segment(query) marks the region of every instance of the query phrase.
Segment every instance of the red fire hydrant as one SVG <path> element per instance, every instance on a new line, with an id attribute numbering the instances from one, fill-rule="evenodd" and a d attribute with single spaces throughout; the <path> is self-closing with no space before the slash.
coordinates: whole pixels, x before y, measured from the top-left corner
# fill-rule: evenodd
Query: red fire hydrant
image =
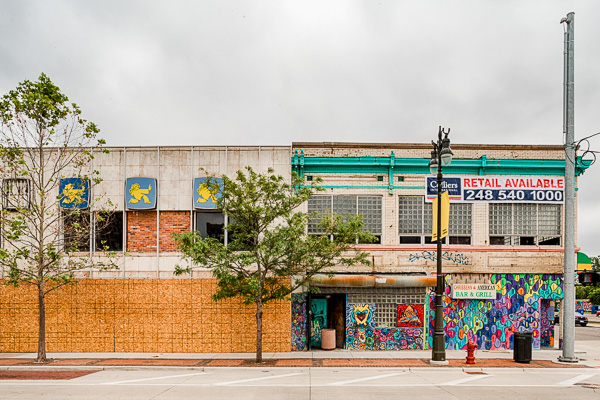
<path id="1" fill-rule="evenodd" d="M 474 355 L 475 351 L 478 347 L 476 343 L 472 341 L 468 341 L 467 346 L 467 351 L 466 364 L 475 364 L 475 357 Z"/>

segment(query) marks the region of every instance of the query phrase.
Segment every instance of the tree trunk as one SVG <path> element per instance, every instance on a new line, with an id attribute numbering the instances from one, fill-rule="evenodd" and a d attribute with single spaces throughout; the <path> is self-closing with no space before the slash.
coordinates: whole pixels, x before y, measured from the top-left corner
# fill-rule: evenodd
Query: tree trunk
<path id="1" fill-rule="evenodd" d="M 257 310 L 256 315 L 257 334 L 256 341 L 256 363 L 262 363 L 262 314 L 263 316 L 262 307 L 262 296 L 260 296 L 256 303 Z"/>
<path id="2" fill-rule="evenodd" d="M 46 355 L 45 336 L 45 296 L 43 283 L 38 283 L 38 301 L 39 321 L 38 344 L 38 349 L 36 363 L 45 363 L 47 360 Z"/>

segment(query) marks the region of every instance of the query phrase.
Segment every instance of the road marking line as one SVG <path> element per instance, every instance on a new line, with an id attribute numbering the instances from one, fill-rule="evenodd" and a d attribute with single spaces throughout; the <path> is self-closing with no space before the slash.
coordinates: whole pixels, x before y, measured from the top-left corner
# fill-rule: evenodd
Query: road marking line
<path id="1" fill-rule="evenodd" d="M 194 376 L 207 374 L 209 373 L 204 372 L 200 372 L 198 373 L 187 374 L 179 375 L 175 375 L 156 377 L 150 378 L 146 378 L 130 380 L 113 382 L 109 382 L 101 383 L 104 385 L 116 385 L 120 384 L 138 382 L 154 380 L 161 379 L 177 378 L 182 377 Z"/>
<path id="2" fill-rule="evenodd" d="M 468 382 L 469 382 L 489 377 L 492 375 L 476 375 L 478 376 L 473 376 L 465 378 L 447 382 L 441 383 L 436 386 L 453 386 Z"/>
<path id="3" fill-rule="evenodd" d="M 405 372 L 398 372 L 400 373 L 395 373 L 383 375 L 374 376 L 356 379 L 352 380 L 337 382 L 326 384 L 329 386 L 339 386 L 354 383 L 372 380 L 385 378 L 405 374 Z"/>
<path id="4" fill-rule="evenodd" d="M 595 376 L 592 374 L 582 374 L 570 379 L 557 383 L 556 386 L 570 386 L 575 384 L 583 380 Z"/>
<path id="5" fill-rule="evenodd" d="M 280 375 L 268 376 L 264 377 L 247 379 L 241 380 L 224 382 L 216 383 L 213 385 L 219 386 L 230 385 L 240 383 L 256 381 L 272 379 L 286 377 L 300 375 L 305 374 L 303 373 L 289 373 L 291 374 Z"/>

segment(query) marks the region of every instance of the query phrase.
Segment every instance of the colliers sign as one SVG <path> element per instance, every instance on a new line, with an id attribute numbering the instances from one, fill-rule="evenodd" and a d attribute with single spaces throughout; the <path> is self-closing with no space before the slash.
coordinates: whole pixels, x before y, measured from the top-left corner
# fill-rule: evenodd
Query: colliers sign
<path id="1" fill-rule="evenodd" d="M 454 299 L 496 299 L 496 285 L 490 284 L 451 284 L 451 293 L 450 297 Z"/>
<path id="2" fill-rule="evenodd" d="M 451 201 L 468 202 L 500 202 L 523 203 L 564 203 L 564 177 L 553 176 L 466 176 L 464 177 L 444 177 L 443 184 L 443 191 L 447 190 Z M 431 201 L 437 194 L 437 183 L 435 177 L 427 177 L 427 200 Z"/>

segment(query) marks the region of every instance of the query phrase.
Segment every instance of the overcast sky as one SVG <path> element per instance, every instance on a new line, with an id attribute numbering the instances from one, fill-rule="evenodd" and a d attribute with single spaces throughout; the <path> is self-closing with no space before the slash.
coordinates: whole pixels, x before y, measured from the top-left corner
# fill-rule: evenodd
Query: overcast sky
<path id="1" fill-rule="evenodd" d="M 43 71 L 82 109 L 85 117 L 97 123 L 109 145 L 289 145 L 294 141 L 330 141 L 427 143 L 436 136 L 439 124 L 450 129 L 453 143 L 563 144 L 562 124 L 563 90 L 563 27 L 559 21 L 569 12 L 575 12 L 575 140 L 600 131 L 600 1 L 520 0 L 491 1 L 425 0 L 406 1 L 348 0 L 156 1 L 4 0 L 0 17 L 1 94 L 6 92 L 25 79 L 36 80 Z M 600 161 L 579 178 L 578 244 L 589 256 L 600 255 Z M 600 135 L 590 140 L 592 149 L 600 151 Z"/>

